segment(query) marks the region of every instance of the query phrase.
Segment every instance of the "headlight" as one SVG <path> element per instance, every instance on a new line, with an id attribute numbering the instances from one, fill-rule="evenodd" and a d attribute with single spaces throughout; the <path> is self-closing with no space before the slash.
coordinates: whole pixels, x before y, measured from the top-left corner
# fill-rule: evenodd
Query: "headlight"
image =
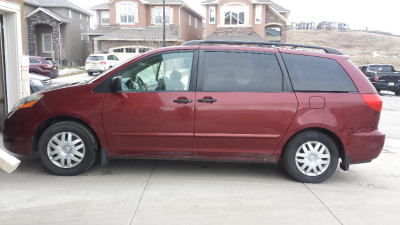
<path id="1" fill-rule="evenodd" d="M 43 84 L 40 80 L 36 80 L 32 79 L 30 81 L 31 85 L 39 86 L 43 86 Z"/>
<path id="2" fill-rule="evenodd" d="M 29 108 L 31 107 L 43 97 L 43 94 L 35 93 L 27 97 L 23 98 L 17 102 L 11 111 L 8 116 L 9 117 L 16 111 L 19 109 L 25 108 Z"/>

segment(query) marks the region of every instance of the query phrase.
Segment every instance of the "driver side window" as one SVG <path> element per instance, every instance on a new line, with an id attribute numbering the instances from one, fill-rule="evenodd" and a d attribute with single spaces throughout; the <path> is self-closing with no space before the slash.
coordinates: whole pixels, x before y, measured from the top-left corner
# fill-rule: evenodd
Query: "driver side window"
<path id="1" fill-rule="evenodd" d="M 122 92 L 143 92 L 166 91 L 188 91 L 191 73 L 193 56 L 193 52 L 182 52 L 178 53 L 166 53 L 151 57 L 122 70 L 120 74 L 122 79 Z"/>

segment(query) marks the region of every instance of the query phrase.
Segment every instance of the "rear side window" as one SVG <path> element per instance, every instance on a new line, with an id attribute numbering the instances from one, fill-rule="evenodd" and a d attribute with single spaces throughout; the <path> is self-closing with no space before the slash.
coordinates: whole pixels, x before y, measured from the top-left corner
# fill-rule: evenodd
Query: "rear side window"
<path id="1" fill-rule="evenodd" d="M 30 58 L 30 64 L 40 64 L 41 62 L 40 61 L 36 59 Z"/>
<path id="2" fill-rule="evenodd" d="M 335 60 L 324 58 L 309 56 L 289 54 L 282 54 L 284 59 L 295 91 L 312 92 L 357 92 L 356 88 L 349 76 L 345 71 Z"/>
<path id="3" fill-rule="evenodd" d="M 99 61 L 104 60 L 104 57 L 102 56 L 89 56 L 87 60 L 94 61 Z"/>
<path id="4" fill-rule="evenodd" d="M 259 53 L 239 52 L 210 52 L 204 52 L 204 70 L 203 91 L 226 92 L 282 92 L 282 73 L 279 64 L 275 55 Z"/>

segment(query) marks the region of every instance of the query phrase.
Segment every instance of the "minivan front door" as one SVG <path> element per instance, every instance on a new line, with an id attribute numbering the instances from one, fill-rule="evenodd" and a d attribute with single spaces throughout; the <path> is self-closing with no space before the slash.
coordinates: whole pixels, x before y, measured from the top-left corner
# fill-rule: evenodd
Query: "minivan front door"
<path id="1" fill-rule="evenodd" d="M 284 77 L 277 58 L 275 54 L 251 52 L 213 51 L 206 51 L 201 53 L 201 61 L 198 85 L 199 90 L 196 94 L 195 117 L 195 156 L 202 157 L 237 158 L 235 159 L 255 158 L 262 159 L 272 154 L 289 127 L 295 115 L 297 108 L 297 100 L 293 92 L 285 91 Z"/>
<path id="2" fill-rule="evenodd" d="M 122 84 L 122 93 L 106 93 L 103 109 L 103 118 L 104 128 L 111 153 L 117 154 L 140 155 L 159 155 L 192 156 L 194 140 L 194 103 L 195 91 L 189 91 L 190 78 L 192 74 L 193 51 L 185 51 L 159 54 L 142 60 L 119 71 L 117 75 L 121 76 Z"/>

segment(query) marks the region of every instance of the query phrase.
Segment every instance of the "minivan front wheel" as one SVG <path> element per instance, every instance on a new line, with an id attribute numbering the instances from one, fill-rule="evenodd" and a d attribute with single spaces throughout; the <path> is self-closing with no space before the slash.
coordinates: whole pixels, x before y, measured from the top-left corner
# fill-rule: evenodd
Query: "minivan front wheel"
<path id="1" fill-rule="evenodd" d="M 295 180 L 306 183 L 319 183 L 324 181 L 333 175 L 337 167 L 339 158 L 338 149 L 334 141 L 328 136 L 322 133 L 315 131 L 307 131 L 297 135 L 290 140 L 284 151 L 284 164 L 286 170 Z"/>
<path id="2" fill-rule="evenodd" d="M 91 166 L 94 161 L 97 148 L 97 142 L 92 132 L 85 126 L 77 122 L 65 121 L 54 124 L 47 129 L 46 129 L 39 140 L 38 150 L 40 158 L 45 168 L 52 173 L 59 175 L 74 175 L 79 174 L 87 170 Z"/>

